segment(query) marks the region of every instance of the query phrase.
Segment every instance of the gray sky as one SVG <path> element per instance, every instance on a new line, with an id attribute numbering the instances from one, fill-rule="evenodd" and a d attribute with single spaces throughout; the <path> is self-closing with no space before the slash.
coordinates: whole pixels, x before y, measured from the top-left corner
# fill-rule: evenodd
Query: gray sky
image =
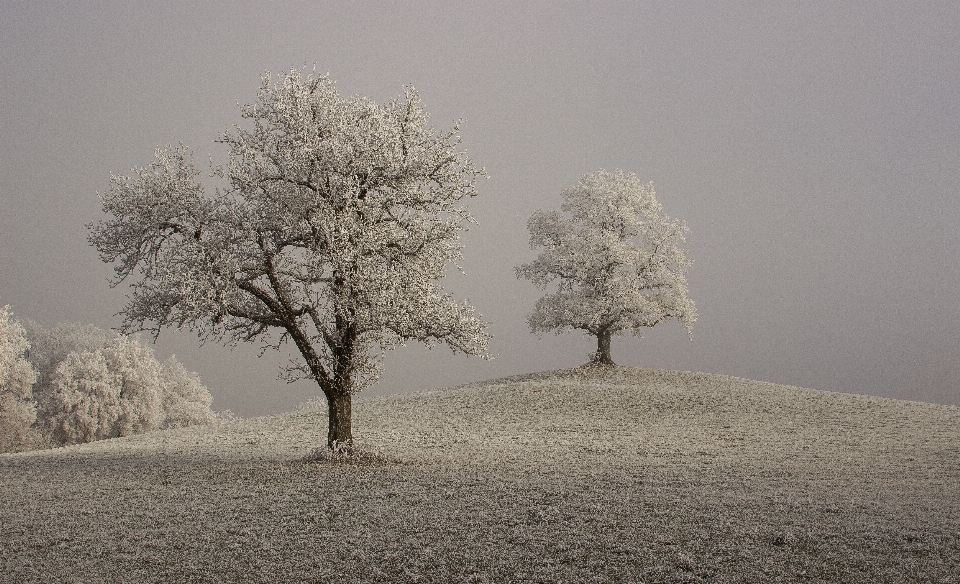
<path id="1" fill-rule="evenodd" d="M 101 218 L 96 192 L 107 189 L 109 175 L 151 163 L 154 148 L 183 141 L 202 159 L 223 160 L 225 151 L 212 140 L 240 119 L 236 102 L 253 102 L 261 73 L 305 66 L 329 73 L 343 93 L 387 101 L 413 83 L 437 128 L 463 117 L 463 146 L 490 175 L 469 207 L 480 222 L 464 237 L 467 275 L 447 278 L 447 290 L 472 302 L 490 323 L 494 361 L 453 357 L 447 349 L 408 347 L 388 356 L 382 382 L 364 394 L 392 393 L 581 364 L 595 343 L 581 333 L 536 338 L 524 321 L 540 293 L 528 282 L 515 280 L 512 267 L 531 258 L 525 221 L 534 210 L 557 208 L 560 191 L 585 173 L 619 168 L 654 182 L 665 213 L 689 223 L 690 291 L 700 314 L 692 343 L 677 321 L 663 322 L 640 340 L 621 336 L 613 341 L 614 360 L 627 365 L 720 373 L 813 388 L 960 404 L 960 4 L 948 1 L 830 2 L 379 2 L 0 2 L 0 304 L 46 325 L 71 320 L 117 327 L 125 290 L 107 287 L 112 272 L 86 243 L 86 224 Z M 257 356 L 257 347 L 202 346 L 188 333 L 163 334 L 156 348 L 161 358 L 172 353 L 200 374 L 215 398 L 214 407 L 247 416 L 284 411 L 319 392 L 310 382 L 286 385 L 275 378 L 282 355 Z"/>

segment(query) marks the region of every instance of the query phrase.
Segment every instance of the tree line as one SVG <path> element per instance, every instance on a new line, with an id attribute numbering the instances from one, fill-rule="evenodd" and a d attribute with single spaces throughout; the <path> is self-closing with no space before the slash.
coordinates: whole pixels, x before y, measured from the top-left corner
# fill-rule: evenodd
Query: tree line
<path id="1" fill-rule="evenodd" d="M 20 322 L 13 318 L 9 306 L 0 307 L 0 453 L 64 446 L 164 429 L 211 423 L 217 418 L 210 408 L 212 397 L 196 373 L 190 372 L 173 356 L 161 363 L 150 348 L 135 338 L 83 324 L 62 324 L 48 330 L 32 321 Z"/>

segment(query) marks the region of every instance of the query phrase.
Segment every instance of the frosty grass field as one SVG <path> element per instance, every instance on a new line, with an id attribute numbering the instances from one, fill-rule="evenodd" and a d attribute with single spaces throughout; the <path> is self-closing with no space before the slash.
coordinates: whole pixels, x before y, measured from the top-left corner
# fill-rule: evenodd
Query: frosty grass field
<path id="1" fill-rule="evenodd" d="M 360 449 L 379 454 L 354 463 L 303 460 L 326 437 L 326 411 L 314 404 L 293 413 L 141 435 L 49 451 L 0 456 L 0 575 L 10 582 L 960 582 L 960 408 L 817 391 L 707 374 L 597 367 L 521 376 L 412 395 L 356 399 L 354 428 Z"/>

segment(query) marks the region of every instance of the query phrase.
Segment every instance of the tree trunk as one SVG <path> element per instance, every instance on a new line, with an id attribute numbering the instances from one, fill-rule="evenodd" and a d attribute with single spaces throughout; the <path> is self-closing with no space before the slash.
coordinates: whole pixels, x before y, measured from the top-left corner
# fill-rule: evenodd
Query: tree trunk
<path id="1" fill-rule="evenodd" d="M 609 330 L 605 329 L 597 334 L 598 344 L 597 352 L 594 358 L 595 363 L 606 365 L 612 365 L 614 364 L 611 357 L 611 334 Z"/>
<path id="2" fill-rule="evenodd" d="M 332 392 L 326 393 L 329 417 L 328 446 L 334 453 L 352 454 L 353 450 L 352 425 L 352 395 L 346 390 L 345 392 Z"/>

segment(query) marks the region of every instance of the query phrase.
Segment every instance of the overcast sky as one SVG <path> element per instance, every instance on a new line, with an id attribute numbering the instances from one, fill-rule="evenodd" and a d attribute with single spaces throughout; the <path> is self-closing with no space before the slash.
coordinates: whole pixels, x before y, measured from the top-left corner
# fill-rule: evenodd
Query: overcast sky
<path id="1" fill-rule="evenodd" d="M 447 290 L 472 302 L 491 326 L 493 361 L 451 356 L 448 349 L 405 348 L 388 357 L 383 381 L 364 394 L 391 393 L 579 365 L 596 345 L 581 333 L 536 338 L 524 321 L 540 293 L 528 282 L 515 280 L 513 266 L 533 258 L 525 222 L 533 211 L 559 207 L 559 192 L 587 172 L 622 169 L 654 183 L 666 215 L 687 221 L 692 266 L 688 284 L 700 316 L 691 342 L 677 321 L 663 322 L 641 339 L 618 337 L 613 343 L 613 359 L 625 365 L 711 372 L 820 389 L 960 404 L 960 5 L 951 1 L 827 2 L 324 2 L 19 2 L 0 0 L 0 304 L 10 304 L 16 316 L 49 325 L 68 320 L 115 328 L 126 290 L 107 286 L 112 273 L 87 243 L 87 224 L 102 217 L 96 192 L 107 189 L 109 176 L 151 163 L 155 148 L 183 141 L 201 160 L 226 158 L 215 137 L 240 120 L 237 102 L 254 102 L 261 74 L 305 67 L 329 73 L 343 93 L 387 102 L 412 83 L 438 130 L 463 117 L 463 146 L 490 175 L 469 207 L 480 223 L 464 236 L 466 276 L 447 277 Z M 287 411 L 319 391 L 307 381 L 288 386 L 275 378 L 286 357 L 269 353 L 259 360 L 257 347 L 202 346 L 190 334 L 161 334 L 157 355 L 173 354 L 201 375 L 215 399 L 214 406 L 246 416 Z"/>

